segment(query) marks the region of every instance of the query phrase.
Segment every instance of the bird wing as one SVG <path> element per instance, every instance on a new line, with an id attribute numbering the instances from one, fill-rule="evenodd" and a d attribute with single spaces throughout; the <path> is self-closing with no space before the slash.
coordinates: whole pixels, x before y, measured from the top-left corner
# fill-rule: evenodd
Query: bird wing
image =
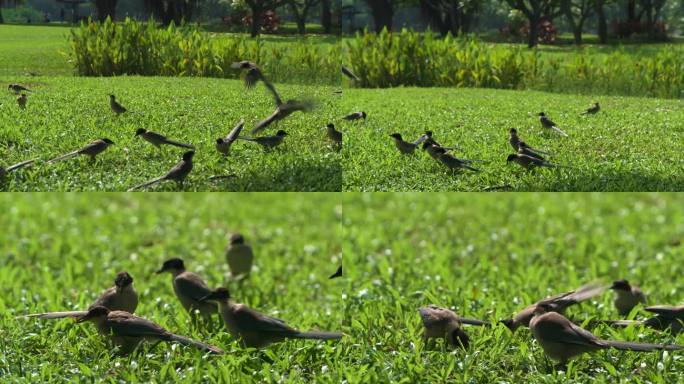
<path id="1" fill-rule="evenodd" d="M 234 314 L 236 322 L 240 324 L 240 327 L 247 331 L 266 332 L 293 333 L 297 333 L 298 331 L 290 327 L 282 320 L 277 318 L 264 315 L 244 305 L 240 305 L 235 311 Z"/>
<path id="2" fill-rule="evenodd" d="M 434 305 L 431 305 L 426 307 L 422 307 L 418 309 L 422 321 L 424 326 L 428 328 L 445 325 L 451 321 L 457 320 L 457 316 L 451 311 L 447 309 L 438 307 Z"/>
<path id="3" fill-rule="evenodd" d="M 598 338 L 588 331 L 579 327 L 563 317 L 562 321 L 547 322 L 543 325 L 542 334 L 545 341 L 558 343 L 571 344 L 586 346 L 596 346 L 600 347 L 605 346 Z M 542 325 L 538 323 L 537 328 L 541 327 Z"/>
<path id="4" fill-rule="evenodd" d="M 111 310 L 113 310 L 112 306 L 115 299 L 116 293 L 116 287 L 114 286 L 105 290 L 98 298 L 89 308 L 90 309 L 97 306 L 102 306 Z"/>
<path id="5" fill-rule="evenodd" d="M 280 108 L 276 108 L 276 110 L 268 117 L 261 121 L 252 129 L 250 133 L 252 134 L 256 134 L 262 131 L 263 130 L 276 120 L 280 112 Z"/>
<path id="6" fill-rule="evenodd" d="M 351 79 L 355 81 L 360 81 L 360 78 L 351 71 L 352 70 L 345 66 L 342 66 L 341 69 L 342 69 L 342 73 Z"/>
<path id="7" fill-rule="evenodd" d="M 96 140 L 86 145 L 78 150 L 77 153 L 82 154 L 87 154 L 97 150 L 101 146 L 106 144 L 104 141 L 100 140 Z"/>
<path id="8" fill-rule="evenodd" d="M 199 275 L 191 272 L 186 272 L 174 278 L 174 284 L 176 284 L 178 288 L 182 292 L 195 300 L 199 300 L 209 295 L 212 291 L 202 279 Z"/>
<path id="9" fill-rule="evenodd" d="M 314 108 L 315 104 L 313 100 L 304 100 L 300 101 L 296 100 L 288 100 L 280 106 L 280 110 L 284 112 L 289 112 L 291 113 L 297 111 L 303 111 L 307 112 Z"/>
<path id="10" fill-rule="evenodd" d="M 566 296 L 555 301 L 561 303 L 566 307 L 566 306 L 580 302 L 586 300 L 602 293 L 606 290 L 606 287 L 598 283 L 589 283 L 591 284 L 584 285 L 579 288 Z"/>
<path id="11" fill-rule="evenodd" d="M 675 315 L 676 312 L 683 312 L 684 308 L 675 306 L 663 305 L 658 305 L 656 306 L 651 306 L 644 308 L 646 311 L 657 314 L 665 316 L 671 316 Z"/>
<path id="12" fill-rule="evenodd" d="M 121 311 L 114 311 L 109 313 L 107 320 L 107 322 L 113 334 L 120 336 L 130 336 L 134 337 L 149 336 L 165 336 L 169 334 L 169 332 L 159 325 L 146 319 Z"/>
<path id="13" fill-rule="evenodd" d="M 224 141 L 230 143 L 234 142 L 238 137 L 245 123 L 244 119 L 242 119 L 230 132 Z"/>

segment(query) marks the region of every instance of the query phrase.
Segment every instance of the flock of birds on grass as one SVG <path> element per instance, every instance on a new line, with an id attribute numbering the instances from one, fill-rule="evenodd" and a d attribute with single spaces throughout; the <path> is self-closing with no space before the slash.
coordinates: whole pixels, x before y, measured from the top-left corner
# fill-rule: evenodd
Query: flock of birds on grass
<path id="1" fill-rule="evenodd" d="M 214 314 L 219 314 L 226 328 L 233 338 L 237 339 L 243 347 L 258 349 L 288 339 L 340 340 L 342 333 L 317 331 L 303 332 L 289 326 L 283 320 L 263 314 L 243 304 L 235 303 L 228 289 L 221 287 L 212 290 L 198 274 L 186 270 L 183 260 L 179 258 L 165 260 L 156 274 L 171 273 L 173 290 L 181 305 L 190 315 L 195 325 L 210 327 Z M 126 271 L 117 273 L 113 286 L 105 290 L 87 310 L 38 313 L 20 316 L 20 318 L 56 319 L 71 318 L 79 323 L 86 322 L 94 323 L 99 333 L 110 341 L 120 354 L 128 354 L 134 351 L 142 341 L 161 342 L 175 342 L 183 345 L 197 348 L 211 354 L 223 354 L 222 350 L 215 346 L 173 333 L 154 322 L 134 314 L 138 306 L 139 298 L 133 286 L 133 278 Z M 229 244 L 225 252 L 226 260 L 231 272 L 231 279 L 241 284 L 248 278 L 252 270 L 254 255 L 252 248 L 240 233 L 231 235 Z M 340 266 L 330 279 L 342 276 L 342 266 Z"/>
<path id="2" fill-rule="evenodd" d="M 272 94 L 275 100 L 276 108 L 272 114 L 258 123 L 251 131 L 252 137 L 240 136 L 245 123 L 242 119 L 230 132 L 226 137 L 216 139 L 215 149 L 223 156 L 228 156 L 232 145 L 238 140 L 243 140 L 259 144 L 266 151 L 272 150 L 282 144 L 288 133 L 281 129 L 273 135 L 261 136 L 254 136 L 264 130 L 272 124 L 281 121 L 296 112 L 309 112 L 315 107 L 312 100 L 291 100 L 283 101 L 272 83 L 266 78 L 258 65 L 249 61 L 240 61 L 232 64 L 233 68 L 244 71 L 244 83 L 247 88 L 253 88 L 260 80 Z M 172 140 L 161 134 L 140 127 L 135 134 L 160 149 L 162 145 L 168 145 L 190 149 L 182 155 L 182 159 L 164 175 L 133 187 L 127 191 L 132 191 L 147 188 L 165 181 L 176 181 L 182 189 L 185 180 L 193 168 L 193 158 L 195 151 L 194 146 Z M 94 162 L 97 156 L 115 143 L 108 138 L 100 138 L 78 149 L 47 161 L 48 164 L 73 158 L 79 156 L 87 156 Z M 31 92 L 25 86 L 14 83 L 9 85 L 8 89 L 20 94 L 17 98 L 17 104 L 22 110 L 26 107 L 28 99 L 26 92 Z M 327 124 L 327 137 L 332 141 L 333 149 L 340 150 L 342 143 L 342 134 L 334 128 L 334 124 Z M 4 168 L 0 167 L 0 178 L 4 177 L 7 173 L 33 164 L 37 159 L 32 159 Z M 117 101 L 115 95 L 109 95 L 111 109 L 117 116 L 126 113 L 131 113 Z M 233 175 L 225 176 L 212 176 L 212 180 L 230 177 Z"/>
<path id="3" fill-rule="evenodd" d="M 637 305 L 646 304 L 646 296 L 640 287 L 631 284 L 625 280 L 617 280 L 609 287 L 594 283 L 585 285 L 573 291 L 563 293 L 543 299 L 526 307 L 512 318 L 500 322 L 514 333 L 519 327 L 528 327 L 547 356 L 563 366 L 572 358 L 585 353 L 611 348 L 643 352 L 657 350 L 683 350 L 684 346 L 669 344 L 657 344 L 617 341 L 600 339 L 564 316 L 565 310 L 569 307 L 596 296 L 609 288 L 615 292 L 614 306 L 621 316 L 629 316 Z M 454 348 L 468 348 L 470 338 L 462 328 L 463 324 L 482 326 L 493 326 L 490 322 L 460 317 L 451 310 L 432 305 L 418 309 L 424 328 L 424 338 L 426 345 L 431 339 L 441 338 Z M 655 316 L 642 320 L 592 321 L 592 325 L 604 324 L 617 327 L 644 326 L 660 331 L 669 331 L 673 337 L 684 331 L 684 305 L 675 306 L 660 305 L 643 308 Z"/>

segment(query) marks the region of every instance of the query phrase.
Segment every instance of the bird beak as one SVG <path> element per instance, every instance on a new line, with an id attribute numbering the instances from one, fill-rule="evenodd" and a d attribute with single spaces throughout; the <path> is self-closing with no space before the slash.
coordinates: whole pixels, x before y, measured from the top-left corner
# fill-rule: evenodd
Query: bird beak
<path id="1" fill-rule="evenodd" d="M 164 272 L 165 271 L 163 267 L 158 270 L 154 272 L 156 273 L 154 274 L 160 274 Z"/>
<path id="2" fill-rule="evenodd" d="M 82 323 L 89 320 L 90 318 L 88 313 L 76 319 L 77 324 L 78 323 Z"/>

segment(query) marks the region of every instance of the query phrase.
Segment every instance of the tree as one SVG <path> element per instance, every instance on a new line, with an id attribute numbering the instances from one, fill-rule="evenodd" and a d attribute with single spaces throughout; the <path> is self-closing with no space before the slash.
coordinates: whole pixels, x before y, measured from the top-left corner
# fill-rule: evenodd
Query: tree
<path id="1" fill-rule="evenodd" d="M 331 0 L 321 0 L 321 24 L 323 28 L 325 34 L 330 34 L 332 31 L 332 19 Z"/>
<path id="2" fill-rule="evenodd" d="M 606 0 L 594 0 L 594 7 L 597 17 L 597 33 L 599 40 L 600 44 L 607 44 L 607 37 L 608 33 L 607 28 L 607 23 L 604 6 L 606 5 Z"/>
<path id="3" fill-rule="evenodd" d="M 279 7 L 284 5 L 286 0 L 245 0 L 245 3 L 250 10 L 252 15 L 251 20 L 251 24 L 250 33 L 252 37 L 256 37 L 259 33 L 261 28 L 261 17 L 263 13 L 270 10 L 274 10 Z"/>
<path id="4" fill-rule="evenodd" d="M 398 0 L 363 0 L 367 4 L 371 11 L 371 15 L 373 19 L 376 32 L 379 32 L 386 28 L 391 31 L 394 13 L 394 8 Z"/>
<path id="5" fill-rule="evenodd" d="M 313 7 L 319 4 L 320 0 L 285 0 L 289 6 L 295 18 L 299 35 L 300 34 L 306 34 L 306 21 L 309 10 Z"/>
<path id="6" fill-rule="evenodd" d="M 152 13 L 159 20 L 165 25 L 169 25 L 172 21 L 179 25 L 183 20 L 187 21 L 191 20 L 195 9 L 199 0 L 144 0 L 146 9 Z"/>
<path id="7" fill-rule="evenodd" d="M 544 20 L 552 20 L 562 13 L 559 9 L 559 0 L 505 0 L 511 8 L 521 11 L 527 18 L 529 22 L 529 37 L 528 46 L 531 48 L 537 45 L 538 41 L 540 23 Z"/>
<path id="8" fill-rule="evenodd" d="M 420 4 L 423 11 L 427 14 L 430 21 L 436 23 L 442 35 L 451 32 L 454 36 L 463 33 L 468 33 L 472 26 L 475 16 L 482 10 L 483 4 L 483 0 L 420 0 Z"/>
<path id="9" fill-rule="evenodd" d="M 567 21 L 573 32 L 575 44 L 580 45 L 582 42 L 582 32 L 584 24 L 587 19 L 592 13 L 594 9 L 593 0 L 561 0 L 561 9 L 567 20 Z"/>
<path id="10" fill-rule="evenodd" d="M 92 0 L 96 8 L 98 21 L 104 22 L 108 16 L 113 20 L 115 19 L 115 13 L 117 2 L 117 0 Z"/>

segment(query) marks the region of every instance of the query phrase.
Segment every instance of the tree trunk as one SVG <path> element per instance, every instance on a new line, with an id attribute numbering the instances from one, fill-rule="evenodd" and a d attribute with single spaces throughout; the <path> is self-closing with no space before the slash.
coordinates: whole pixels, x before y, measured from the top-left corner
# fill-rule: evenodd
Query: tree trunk
<path id="1" fill-rule="evenodd" d="M 115 19 L 115 12 L 116 8 L 117 0 L 95 0 L 95 5 L 97 14 L 97 18 L 99 22 L 104 22 L 108 16 L 113 22 Z"/>
<path id="2" fill-rule="evenodd" d="M 628 0 L 627 7 L 627 19 L 629 22 L 638 21 L 637 19 L 636 12 L 636 0 Z"/>
<path id="3" fill-rule="evenodd" d="M 4 24 L 4 19 L 2 14 L 2 10 L 0 6 L 0 24 Z"/>
<path id="4" fill-rule="evenodd" d="M 644 6 L 646 15 L 646 26 L 649 39 L 652 40 L 655 38 L 655 32 L 653 16 L 653 7 L 652 2 L 649 0 L 644 2 Z"/>
<path id="5" fill-rule="evenodd" d="M 253 8 L 252 9 L 252 18 L 251 29 L 250 34 L 253 38 L 258 36 L 260 32 L 261 24 L 261 16 L 263 12 L 263 10 L 257 7 Z"/>
<path id="6" fill-rule="evenodd" d="M 372 17 L 375 25 L 375 32 L 381 32 L 385 27 L 390 31 L 392 30 L 393 8 L 391 0 L 365 0 L 371 10 Z"/>
<path id="7" fill-rule="evenodd" d="M 607 44 L 607 23 L 605 14 L 604 9 L 604 0 L 595 0 L 595 11 L 597 15 L 597 21 L 598 25 L 597 32 L 600 44 Z"/>
<path id="8" fill-rule="evenodd" d="M 576 45 L 581 45 L 582 43 L 582 27 L 583 26 L 579 25 L 573 28 L 574 41 Z"/>
<path id="9" fill-rule="evenodd" d="M 532 48 L 538 45 L 539 30 L 541 19 L 540 15 L 533 14 L 528 18 L 529 22 L 529 35 L 528 48 Z"/>
<path id="10" fill-rule="evenodd" d="M 332 18 L 331 5 L 330 0 L 321 0 L 321 24 L 323 28 L 325 34 L 330 34 L 332 31 Z"/>
<path id="11" fill-rule="evenodd" d="M 305 16 L 301 15 L 303 16 L 299 17 L 296 16 L 296 22 L 297 26 L 298 34 L 303 35 L 306 33 L 306 22 L 305 24 L 306 19 Z"/>

